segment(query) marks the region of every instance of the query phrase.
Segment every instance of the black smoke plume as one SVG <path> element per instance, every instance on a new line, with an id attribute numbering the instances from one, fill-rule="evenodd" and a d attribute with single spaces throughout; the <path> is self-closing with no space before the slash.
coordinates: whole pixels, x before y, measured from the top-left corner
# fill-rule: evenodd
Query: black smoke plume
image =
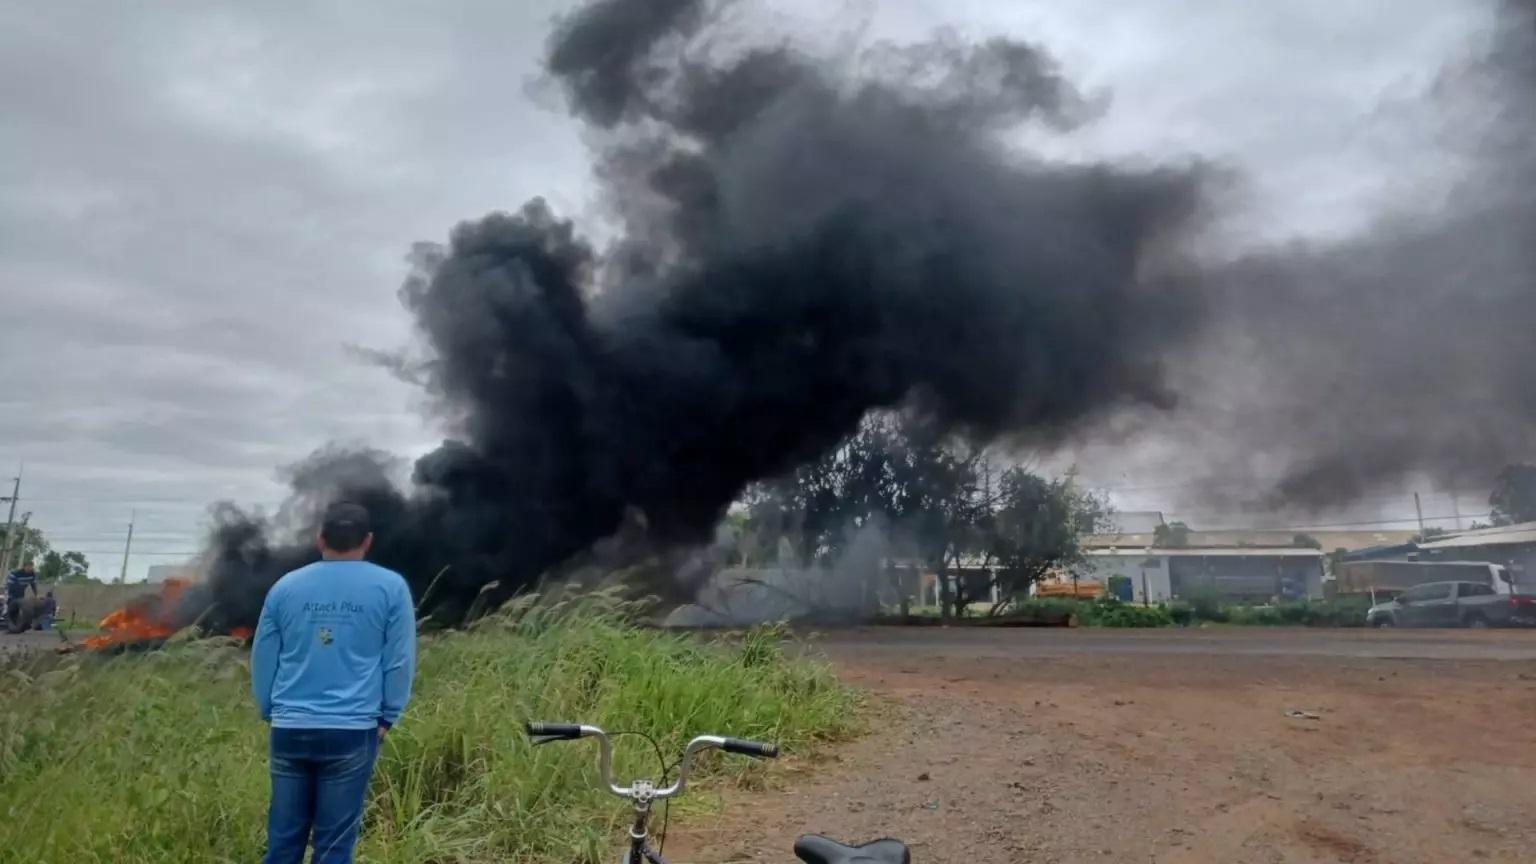
<path id="1" fill-rule="evenodd" d="M 272 522 L 224 507 L 209 552 L 208 577 L 228 624 L 250 624 L 267 587 L 285 571 L 310 559 L 313 513 L 331 497 L 356 498 L 374 511 L 379 539 L 373 558 L 406 574 L 426 604 L 458 615 L 489 582 L 502 597 L 627 525 L 658 547 L 702 541 L 746 484 L 813 458 L 845 436 L 869 410 L 905 403 L 968 435 L 1051 441 L 1121 405 L 1171 406 L 1156 356 L 1200 319 L 1195 299 L 1165 273 L 1178 242 L 1200 213 L 1205 172 L 1191 166 L 1141 169 L 1042 163 L 1004 145 L 1006 133 L 1030 122 L 1065 127 L 1091 118 L 1092 108 L 1038 47 L 1005 40 L 968 44 L 951 37 L 914 47 L 872 49 L 855 71 L 838 73 L 786 45 L 753 46 L 731 28 L 731 12 L 698 0 L 604 0 L 584 7 L 556 27 L 546 67 L 595 143 L 596 174 L 621 230 L 601 253 L 540 200 L 455 227 L 446 246 L 419 245 L 400 297 L 417 322 L 429 353 L 412 371 L 437 399 L 453 438 L 418 460 L 406 490 L 397 489 L 380 454 L 323 452 L 291 472 L 296 500 Z M 421 596 L 443 567 L 450 568 L 428 599 Z"/>
<path id="2" fill-rule="evenodd" d="M 1446 172 L 1466 171 L 1447 199 L 1435 207 L 1400 208 L 1346 240 L 1302 243 L 1248 254 L 1202 273 L 1199 293 L 1207 299 L 1204 335 L 1175 364 L 1182 411 L 1152 423 L 1169 422 L 1214 477 L 1251 479 L 1249 486 L 1199 491 L 1202 503 L 1245 503 L 1261 510 L 1313 514 L 1348 504 L 1371 491 L 1397 491 L 1407 479 L 1426 476 L 1445 489 L 1488 489 L 1503 465 L 1531 459 L 1536 420 L 1536 134 L 1536 3 L 1520 0 L 1504 4 L 1490 32 L 1490 48 L 1441 73 L 1423 105 L 1439 118 L 1449 151 L 1470 167 L 1463 169 L 1448 158 Z"/>

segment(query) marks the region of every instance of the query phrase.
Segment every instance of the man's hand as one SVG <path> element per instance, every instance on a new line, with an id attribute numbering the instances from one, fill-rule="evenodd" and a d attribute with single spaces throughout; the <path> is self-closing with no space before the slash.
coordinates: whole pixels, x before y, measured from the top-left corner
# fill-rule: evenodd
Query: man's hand
<path id="1" fill-rule="evenodd" d="M 389 729 L 390 728 L 381 724 L 378 728 L 378 740 L 381 744 L 383 742 Z"/>

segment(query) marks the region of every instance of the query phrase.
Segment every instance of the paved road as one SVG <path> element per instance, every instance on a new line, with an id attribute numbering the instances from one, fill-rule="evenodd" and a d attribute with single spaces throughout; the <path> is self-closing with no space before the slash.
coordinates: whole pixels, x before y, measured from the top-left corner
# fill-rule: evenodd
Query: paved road
<path id="1" fill-rule="evenodd" d="M 61 642 L 59 635 L 56 631 L 32 631 L 21 634 L 9 634 L 0 629 L 0 657 L 53 651 Z"/>
<path id="2" fill-rule="evenodd" d="M 1146 630 L 1027 628 L 866 627 L 826 631 L 816 641 L 833 657 L 897 655 L 918 649 L 930 655 L 948 651 L 974 657 L 1037 657 L 1134 653 L 1176 655 L 1238 655 L 1522 661 L 1536 659 L 1536 631 L 1396 630 L 1223 627 Z"/>

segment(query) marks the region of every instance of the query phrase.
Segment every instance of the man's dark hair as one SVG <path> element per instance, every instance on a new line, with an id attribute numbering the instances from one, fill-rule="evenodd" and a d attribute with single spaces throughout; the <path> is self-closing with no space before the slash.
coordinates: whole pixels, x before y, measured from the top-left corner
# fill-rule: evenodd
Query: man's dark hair
<path id="1" fill-rule="evenodd" d="M 327 508 L 322 523 L 320 534 L 322 540 L 326 547 L 336 552 L 349 552 L 360 546 L 371 532 L 370 518 L 366 509 L 357 504 L 349 502 L 336 502 Z"/>

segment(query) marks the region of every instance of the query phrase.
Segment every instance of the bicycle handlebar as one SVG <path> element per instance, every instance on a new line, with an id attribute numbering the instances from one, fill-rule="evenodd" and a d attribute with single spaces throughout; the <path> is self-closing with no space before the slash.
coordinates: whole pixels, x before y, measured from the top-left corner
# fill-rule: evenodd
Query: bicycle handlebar
<path id="1" fill-rule="evenodd" d="M 696 737 L 689 742 L 679 763 L 677 780 L 670 786 L 649 791 L 650 799 L 662 799 L 676 796 L 684 790 L 693 758 L 699 752 L 709 749 L 721 749 L 731 753 L 759 758 L 775 758 L 778 754 L 778 747 L 772 744 L 708 735 Z M 612 774 L 612 745 L 608 734 L 598 727 L 576 724 L 557 724 L 529 722 L 527 726 L 528 735 L 543 738 L 536 744 L 559 740 L 573 740 L 584 737 L 592 737 L 598 739 L 601 780 L 613 795 L 625 798 L 635 798 L 637 790 L 635 786 L 619 786 L 614 782 Z"/>
<path id="2" fill-rule="evenodd" d="M 581 725 L 575 724 L 558 724 L 530 722 L 526 724 L 528 734 L 532 737 L 546 737 L 559 740 L 573 740 L 583 737 Z"/>
<path id="3" fill-rule="evenodd" d="M 731 753 L 759 758 L 775 758 L 779 755 L 777 746 L 772 744 L 741 739 L 726 738 L 721 745 L 721 749 Z"/>

